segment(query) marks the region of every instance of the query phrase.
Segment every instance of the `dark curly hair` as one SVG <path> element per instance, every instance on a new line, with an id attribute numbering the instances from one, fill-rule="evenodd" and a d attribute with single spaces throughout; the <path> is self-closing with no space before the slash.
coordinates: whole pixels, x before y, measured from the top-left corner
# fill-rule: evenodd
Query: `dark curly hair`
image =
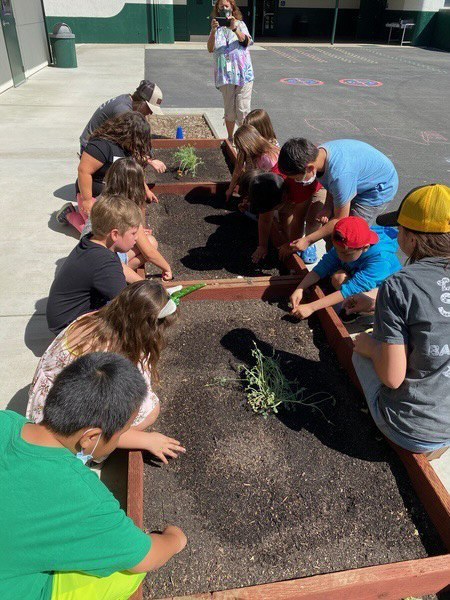
<path id="1" fill-rule="evenodd" d="M 149 124 L 143 115 L 137 112 L 127 112 L 106 121 L 91 134 L 90 139 L 97 138 L 108 140 L 115 143 L 125 150 L 129 152 L 136 161 L 144 168 L 147 164 L 147 160 L 151 155 L 152 150 L 151 141 L 151 129 Z"/>

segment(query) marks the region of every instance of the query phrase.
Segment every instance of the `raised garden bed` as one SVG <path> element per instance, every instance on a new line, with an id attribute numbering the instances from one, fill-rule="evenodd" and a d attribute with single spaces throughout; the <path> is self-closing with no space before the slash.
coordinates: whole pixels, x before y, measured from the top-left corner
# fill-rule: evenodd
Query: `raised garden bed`
<path id="1" fill-rule="evenodd" d="M 442 545 L 411 488 L 406 474 L 394 453 L 376 439 L 376 430 L 368 416 L 358 409 L 354 391 L 319 332 L 312 333 L 306 322 L 296 323 L 283 319 L 286 312 L 275 305 L 251 300 L 229 303 L 209 301 L 187 303 L 182 306 L 180 320 L 163 360 L 161 397 L 162 403 L 161 428 L 182 439 L 188 450 L 186 456 L 162 469 L 146 464 L 144 479 L 144 528 L 161 528 L 165 522 L 179 523 L 190 539 L 189 550 L 175 559 L 168 568 L 149 576 L 143 598 L 161 598 L 245 586 L 377 564 L 419 558 L 443 552 Z M 250 353 L 254 340 L 266 356 L 276 351 L 287 379 L 299 378 L 310 394 L 319 390 L 335 395 L 335 407 L 329 400 L 320 405 L 324 414 L 305 406 L 264 420 L 247 409 L 242 383 L 208 387 L 216 377 L 239 378 L 235 368 L 239 363 L 252 364 Z"/>
<path id="2" fill-rule="evenodd" d="M 219 278 L 240 275 L 245 277 L 272 274 L 278 274 L 280 265 L 276 251 L 271 251 L 267 259 L 259 265 L 254 265 L 251 260 L 251 256 L 258 244 L 257 224 L 239 212 L 226 209 L 223 197 L 216 194 L 200 194 L 194 189 L 185 196 L 173 194 L 158 194 L 159 204 L 150 204 L 147 209 L 147 224 L 153 231 L 159 242 L 159 249 L 171 265 L 175 277 L 186 279 Z M 158 272 L 150 263 L 146 268 L 149 274 Z"/>
<path id="3" fill-rule="evenodd" d="M 175 115 L 166 114 L 162 115 L 151 115 L 146 118 L 151 126 L 152 136 L 159 138 L 170 138 L 175 139 L 176 135 L 177 127 L 182 126 L 185 138 L 193 138 L 198 139 L 202 138 L 209 139 L 213 139 L 214 135 L 204 115 L 200 114 L 179 114 Z"/>

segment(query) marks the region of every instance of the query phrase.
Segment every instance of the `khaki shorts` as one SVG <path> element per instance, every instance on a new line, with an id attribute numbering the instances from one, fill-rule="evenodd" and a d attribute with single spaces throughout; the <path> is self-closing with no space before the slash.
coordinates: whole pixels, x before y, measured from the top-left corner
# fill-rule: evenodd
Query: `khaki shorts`
<path id="1" fill-rule="evenodd" d="M 242 125 L 245 118 L 251 109 L 251 98 L 253 82 L 249 82 L 242 86 L 238 86 L 230 84 L 224 85 L 219 88 L 223 96 L 224 102 L 224 116 L 226 121 L 237 123 L 238 126 Z"/>

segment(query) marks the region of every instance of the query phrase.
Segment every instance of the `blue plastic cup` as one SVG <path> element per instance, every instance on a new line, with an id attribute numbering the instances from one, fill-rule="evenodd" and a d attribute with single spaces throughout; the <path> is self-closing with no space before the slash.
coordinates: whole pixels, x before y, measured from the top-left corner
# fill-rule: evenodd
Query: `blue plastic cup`
<path id="1" fill-rule="evenodd" d="M 178 126 L 176 132 L 176 139 L 184 139 L 184 135 L 183 128 L 180 126 Z"/>

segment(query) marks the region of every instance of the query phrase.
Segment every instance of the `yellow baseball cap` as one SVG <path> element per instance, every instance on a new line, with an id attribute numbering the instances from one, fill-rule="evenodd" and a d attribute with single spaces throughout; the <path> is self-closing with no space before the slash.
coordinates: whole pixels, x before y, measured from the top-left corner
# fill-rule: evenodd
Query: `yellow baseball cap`
<path id="1" fill-rule="evenodd" d="M 388 226 L 392 226 L 401 225 L 414 231 L 426 233 L 450 233 L 450 187 L 442 184 L 432 184 L 415 188 L 408 193 L 402 201 L 398 210 L 380 216 L 376 219 L 377 225 Z"/>

